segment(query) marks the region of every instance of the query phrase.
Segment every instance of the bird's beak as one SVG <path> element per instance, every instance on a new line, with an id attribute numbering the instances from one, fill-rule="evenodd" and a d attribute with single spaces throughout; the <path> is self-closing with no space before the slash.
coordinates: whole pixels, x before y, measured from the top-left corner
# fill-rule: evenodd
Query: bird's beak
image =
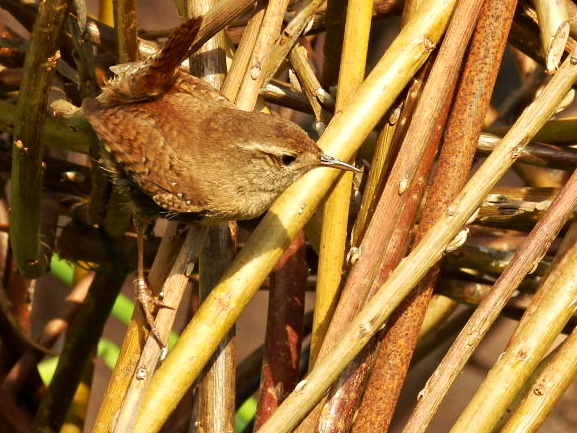
<path id="1" fill-rule="evenodd" d="M 350 171 L 361 172 L 362 170 L 352 165 L 330 156 L 323 153 L 320 159 L 320 167 L 330 167 Z"/>

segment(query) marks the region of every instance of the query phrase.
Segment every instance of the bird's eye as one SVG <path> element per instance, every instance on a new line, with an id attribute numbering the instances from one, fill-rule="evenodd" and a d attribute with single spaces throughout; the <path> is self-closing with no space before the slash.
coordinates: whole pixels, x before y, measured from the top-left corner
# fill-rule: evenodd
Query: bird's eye
<path id="1" fill-rule="evenodd" d="M 289 166 L 290 165 L 296 160 L 296 156 L 288 154 L 284 154 L 286 155 L 282 155 L 280 159 L 281 163 L 285 166 Z"/>

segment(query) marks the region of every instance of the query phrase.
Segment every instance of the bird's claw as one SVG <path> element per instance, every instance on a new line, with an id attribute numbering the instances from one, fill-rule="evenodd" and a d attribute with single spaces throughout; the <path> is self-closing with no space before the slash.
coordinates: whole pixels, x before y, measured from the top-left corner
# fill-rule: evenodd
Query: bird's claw
<path id="1" fill-rule="evenodd" d="M 150 289 L 144 278 L 136 278 L 133 282 L 137 301 L 146 321 L 151 333 L 163 349 L 166 346 L 161 337 L 155 324 L 155 319 L 152 314 L 150 306 L 153 305 L 159 308 L 175 309 L 173 307 L 152 296 L 151 290 Z"/>

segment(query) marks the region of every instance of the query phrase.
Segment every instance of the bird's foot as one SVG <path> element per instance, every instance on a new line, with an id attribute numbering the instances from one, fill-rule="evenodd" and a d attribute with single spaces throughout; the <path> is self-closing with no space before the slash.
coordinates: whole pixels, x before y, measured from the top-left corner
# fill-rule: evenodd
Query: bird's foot
<path id="1" fill-rule="evenodd" d="M 144 278 L 137 278 L 132 281 L 135 289 L 135 296 L 141 310 L 152 335 L 163 349 L 167 346 L 162 339 L 155 324 L 155 319 L 152 314 L 150 306 L 152 305 L 158 308 L 163 308 L 174 309 L 174 307 L 164 303 L 157 298 L 153 297 L 150 289 Z"/>

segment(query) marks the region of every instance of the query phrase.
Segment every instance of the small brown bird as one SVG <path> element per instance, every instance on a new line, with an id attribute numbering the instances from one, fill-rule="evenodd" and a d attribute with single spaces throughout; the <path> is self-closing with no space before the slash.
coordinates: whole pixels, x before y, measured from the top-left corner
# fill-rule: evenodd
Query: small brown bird
<path id="1" fill-rule="evenodd" d="M 252 219 L 265 212 L 275 198 L 299 177 L 314 167 L 325 166 L 349 169 L 354 167 L 325 155 L 303 130 L 288 120 L 260 113 L 240 111 L 203 81 L 184 73 L 179 73 L 168 91 L 152 100 L 136 102 L 85 100 L 83 104 L 84 112 L 103 144 L 104 165 L 114 181 L 128 197 L 131 212 L 139 218 L 161 217 L 192 222 L 215 222 Z M 207 93 L 213 93 L 209 99 Z"/>
<path id="2" fill-rule="evenodd" d="M 139 232 L 139 260 L 138 277 L 135 283 L 137 295 L 152 331 L 156 333 L 148 305 L 151 299 L 145 283 L 142 261 L 142 235 L 147 222 L 159 217 L 197 223 L 209 223 L 256 218 L 265 212 L 279 195 L 298 178 L 313 168 L 321 166 L 352 170 L 357 168 L 324 154 L 305 132 L 288 120 L 256 112 L 240 111 L 221 94 L 204 81 L 178 70 L 184 46 L 189 46 L 198 30 L 199 20 L 189 20 L 173 33 L 164 49 L 145 62 L 114 67 L 120 73 L 105 89 L 99 98 L 85 100 L 82 105 L 84 113 L 102 142 L 102 163 L 115 184 L 125 196 Z M 190 43 L 182 45 L 183 39 Z"/>

